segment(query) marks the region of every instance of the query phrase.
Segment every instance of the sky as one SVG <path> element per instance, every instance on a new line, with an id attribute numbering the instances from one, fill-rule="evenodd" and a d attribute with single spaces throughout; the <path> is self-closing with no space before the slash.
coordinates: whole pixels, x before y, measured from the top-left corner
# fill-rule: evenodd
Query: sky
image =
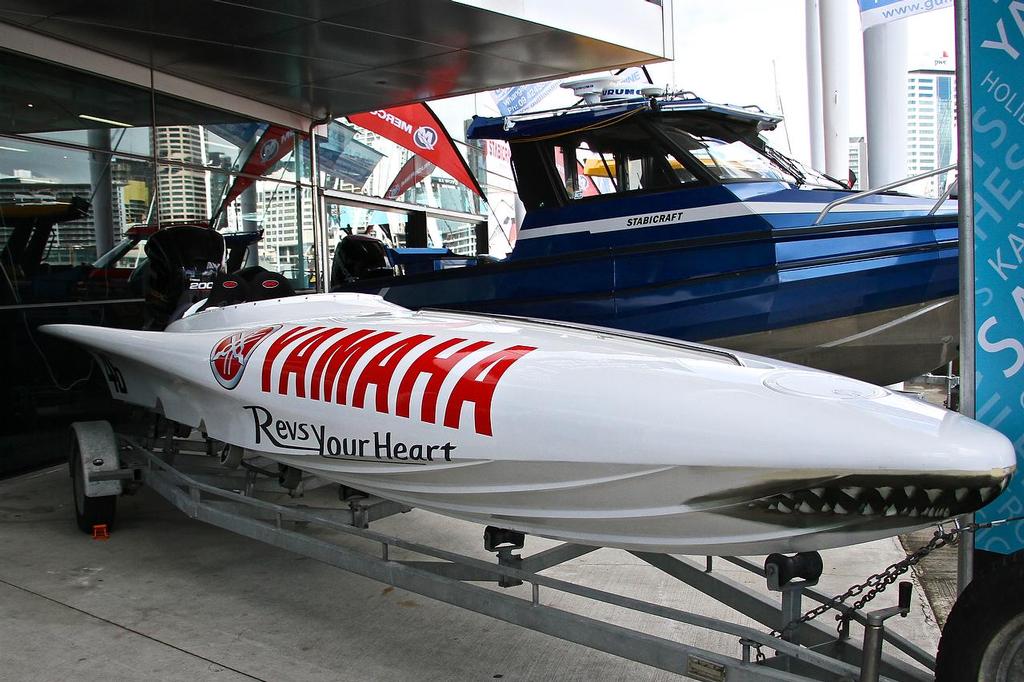
<path id="1" fill-rule="evenodd" d="M 804 0 L 675 0 L 674 61 L 648 66 L 655 84 L 690 90 L 711 101 L 743 105 L 755 104 L 770 112 L 786 116 L 785 126 L 769 136 L 771 144 L 807 162 L 810 156 L 805 49 Z M 954 10 L 942 9 L 904 19 L 908 33 L 908 64 L 911 69 L 933 64 L 934 58 L 944 52 L 954 55 Z M 848 69 L 851 87 L 850 136 L 865 135 L 863 51 L 859 17 L 855 0 L 821 0 L 821 2 L 847 2 L 849 39 Z M 448 129 L 458 136 L 467 108 L 483 115 L 496 115 L 492 99 L 486 94 L 432 103 Z M 545 107 L 572 103 L 575 99 L 567 91 L 544 102 Z"/>
<path id="2" fill-rule="evenodd" d="M 804 0 L 675 0 L 675 61 L 648 67 L 657 84 L 667 83 L 690 90 L 709 100 L 739 104 L 756 104 L 769 111 L 786 115 L 786 129 L 772 139 L 774 145 L 786 151 L 785 132 L 789 133 L 791 152 L 800 159 L 809 159 L 809 142 L 805 42 Z M 901 20 L 907 24 L 909 67 L 913 68 L 932 64 L 934 57 L 945 51 L 952 55 L 954 51 L 954 18 L 952 9 L 942 9 Z M 856 1 L 849 0 L 849 53 L 847 62 L 851 87 L 850 136 L 865 134 L 863 48 Z M 837 2 L 842 0 L 820 0 L 824 2 Z"/>

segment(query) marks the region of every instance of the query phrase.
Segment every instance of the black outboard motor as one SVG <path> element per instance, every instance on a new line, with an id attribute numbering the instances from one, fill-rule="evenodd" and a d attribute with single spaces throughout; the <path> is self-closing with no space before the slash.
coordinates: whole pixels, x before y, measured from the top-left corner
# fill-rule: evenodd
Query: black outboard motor
<path id="1" fill-rule="evenodd" d="M 145 247 L 149 270 L 145 296 L 145 330 L 162 330 L 172 321 L 179 318 L 188 307 L 209 296 L 218 277 L 223 271 L 222 264 L 225 247 L 223 237 L 217 231 L 207 228 L 189 225 L 180 225 L 158 231 L 147 240 Z"/>
<path id="2" fill-rule="evenodd" d="M 330 282 L 331 289 L 354 281 L 395 276 L 395 270 L 388 255 L 387 250 L 383 243 L 377 239 L 363 235 L 350 235 L 343 238 L 336 247 L 332 262 Z"/>

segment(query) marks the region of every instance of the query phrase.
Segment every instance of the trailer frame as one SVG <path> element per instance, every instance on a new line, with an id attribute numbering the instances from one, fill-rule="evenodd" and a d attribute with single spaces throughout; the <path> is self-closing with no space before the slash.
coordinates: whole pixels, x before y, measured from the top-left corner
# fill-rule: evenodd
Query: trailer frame
<path id="1" fill-rule="evenodd" d="M 95 498 L 116 480 L 127 495 L 143 485 L 153 490 L 188 517 L 401 589 L 702 682 L 849 680 L 931 681 L 936 659 L 925 650 L 881 625 L 881 620 L 900 612 L 898 607 L 870 613 L 844 608 L 845 621 L 836 633 L 817 622 L 802 623 L 781 638 L 755 628 L 543 575 L 543 571 L 601 548 L 566 542 L 528 556 L 513 553 L 523 547 L 514 541 L 493 546 L 496 531 L 500 542 L 508 539 L 492 526 L 487 546 L 497 554 L 495 563 L 370 529 L 372 521 L 410 511 L 410 507 L 375 497 L 353 497 L 338 507 L 314 508 L 275 503 L 256 497 L 262 490 L 281 489 L 276 482 L 266 485 L 274 473 L 251 462 L 232 470 L 238 459 L 216 454 L 223 445 L 206 438 L 194 439 L 178 426 L 159 417 L 148 435 L 115 433 L 116 447 L 107 439 L 78 439 L 85 485 L 75 487 L 75 493 Z M 825 604 L 831 597 L 813 588 L 814 581 L 795 581 L 780 589 L 780 604 L 724 575 L 716 574 L 712 556 L 700 562 L 688 557 L 630 551 L 637 558 L 769 628 L 781 630 L 799 614 L 803 597 Z M 551 606 L 541 601 L 542 590 L 560 592 L 736 637 L 739 657 L 714 652 Z M 313 530 L 334 532 L 368 541 L 375 551 L 361 551 L 312 534 Z M 482 582 L 505 587 L 530 584 L 530 599 L 474 584 Z M 765 578 L 766 570 L 741 557 L 720 557 L 724 561 Z M 865 643 L 850 638 L 849 620 L 865 625 Z M 296 496 L 322 482 L 305 475 L 291 493 Z M 880 650 L 883 642 L 920 664 L 915 666 Z M 423 560 L 396 560 L 392 555 L 392 548 L 422 556 Z M 75 437 L 109 427 L 76 427 Z"/>

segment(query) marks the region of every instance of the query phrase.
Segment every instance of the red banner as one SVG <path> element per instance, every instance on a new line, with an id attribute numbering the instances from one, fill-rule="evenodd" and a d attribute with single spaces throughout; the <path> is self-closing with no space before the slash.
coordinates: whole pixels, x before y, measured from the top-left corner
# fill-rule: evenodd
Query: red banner
<path id="1" fill-rule="evenodd" d="M 350 121 L 390 140 L 427 160 L 482 197 L 483 192 L 454 143 L 434 113 L 423 103 L 419 103 L 348 116 Z"/>
<path id="2" fill-rule="evenodd" d="M 240 172 L 246 175 L 261 176 L 293 150 L 295 139 L 293 131 L 282 126 L 270 125 L 261 136 L 248 155 Z M 235 179 L 214 215 L 215 219 L 221 211 L 255 182 L 254 178 L 238 175 Z"/>
<path id="3" fill-rule="evenodd" d="M 402 195 L 408 190 L 427 177 L 435 168 L 434 164 L 414 155 L 405 163 L 386 192 L 383 198 L 395 199 Z"/>

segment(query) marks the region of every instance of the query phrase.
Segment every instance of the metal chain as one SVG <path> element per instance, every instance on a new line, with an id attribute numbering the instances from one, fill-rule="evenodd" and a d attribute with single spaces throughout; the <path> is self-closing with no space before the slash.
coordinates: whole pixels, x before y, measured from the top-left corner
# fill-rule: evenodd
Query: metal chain
<path id="1" fill-rule="evenodd" d="M 932 552 L 947 545 L 954 544 L 958 537 L 962 534 L 1011 522 L 1024 520 L 1023 516 L 983 523 L 971 523 L 961 527 L 955 519 L 953 528 L 947 532 L 940 523 L 929 542 L 903 559 L 891 565 L 882 571 L 871 576 L 862 583 L 853 585 L 845 592 L 832 598 L 787 624 L 782 630 L 774 630 L 769 634 L 774 637 L 781 637 L 798 626 L 814 619 L 832 609 L 841 611 L 836 617 L 842 629 L 842 621 L 848 618 L 851 611 L 859 610 Z M 845 604 L 848 599 L 863 594 L 863 596 L 851 605 Z"/>

